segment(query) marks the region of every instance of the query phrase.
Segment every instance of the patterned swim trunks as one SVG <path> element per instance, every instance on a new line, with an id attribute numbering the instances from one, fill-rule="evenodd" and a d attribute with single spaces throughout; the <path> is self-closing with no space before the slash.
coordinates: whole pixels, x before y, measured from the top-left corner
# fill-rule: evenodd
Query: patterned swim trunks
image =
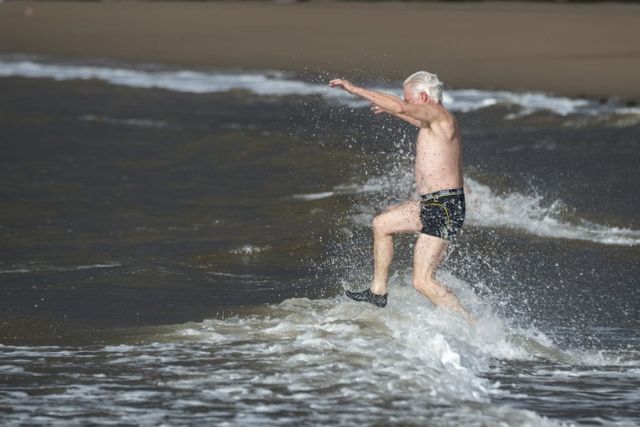
<path id="1" fill-rule="evenodd" d="M 450 190 L 443 190 L 427 194 L 421 196 L 420 211 L 420 217 L 422 225 L 422 233 L 448 240 L 451 236 L 455 235 L 462 226 L 465 218 L 465 198 L 463 189 L 452 189 Z"/>

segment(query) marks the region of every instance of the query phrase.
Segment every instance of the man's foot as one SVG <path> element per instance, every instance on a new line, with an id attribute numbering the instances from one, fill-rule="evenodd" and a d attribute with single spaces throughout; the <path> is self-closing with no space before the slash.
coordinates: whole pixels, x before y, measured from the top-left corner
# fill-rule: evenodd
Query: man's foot
<path id="1" fill-rule="evenodd" d="M 381 308 L 385 307 L 387 304 L 387 298 L 388 294 L 380 295 L 375 294 L 369 289 L 363 290 L 365 291 L 357 292 L 345 291 L 345 295 L 350 298 L 356 301 L 361 301 L 368 302 Z"/>

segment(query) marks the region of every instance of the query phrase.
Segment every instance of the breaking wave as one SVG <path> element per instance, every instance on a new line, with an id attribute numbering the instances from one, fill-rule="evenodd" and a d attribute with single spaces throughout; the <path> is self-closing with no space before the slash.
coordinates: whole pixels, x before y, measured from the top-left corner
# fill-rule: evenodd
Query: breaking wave
<path id="1" fill-rule="evenodd" d="M 113 64 L 109 66 L 84 63 L 60 63 L 33 56 L 6 56 L 0 57 L 0 77 L 48 78 L 58 80 L 78 80 L 97 79 L 110 84 L 138 88 L 156 88 L 179 92 L 196 93 L 211 93 L 235 90 L 246 90 L 259 95 L 284 96 L 289 95 L 317 95 L 354 107 L 361 107 L 369 104 L 340 91 L 331 89 L 325 84 L 302 81 L 282 72 L 240 72 L 200 71 L 185 69 L 169 69 L 154 65 Z M 612 103 L 604 104 L 584 99 L 573 99 L 532 92 L 520 93 L 505 91 L 477 90 L 468 89 L 464 90 L 447 90 L 444 95 L 444 104 L 453 111 L 471 111 L 499 104 L 517 105 L 523 110 L 515 115 L 520 116 L 543 110 L 550 111 L 560 115 L 566 115 L 574 113 L 587 114 L 615 113 L 626 114 L 640 114 L 640 108 L 631 108 Z M 397 87 L 377 87 L 381 91 L 398 92 Z"/>

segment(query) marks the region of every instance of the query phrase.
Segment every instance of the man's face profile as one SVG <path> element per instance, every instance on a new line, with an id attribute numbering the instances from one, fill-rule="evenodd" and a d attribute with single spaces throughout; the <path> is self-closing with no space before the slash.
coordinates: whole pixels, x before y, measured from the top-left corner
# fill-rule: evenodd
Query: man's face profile
<path id="1" fill-rule="evenodd" d="M 428 97 L 425 92 L 421 92 L 416 95 L 413 89 L 409 84 L 403 90 L 404 94 L 404 98 L 405 102 L 412 104 L 417 104 L 425 102 Z"/>

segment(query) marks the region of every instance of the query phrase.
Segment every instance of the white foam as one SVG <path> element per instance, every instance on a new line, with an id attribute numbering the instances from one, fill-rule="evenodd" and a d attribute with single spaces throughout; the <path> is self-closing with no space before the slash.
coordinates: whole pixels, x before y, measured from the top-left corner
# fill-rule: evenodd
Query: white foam
<path id="1" fill-rule="evenodd" d="M 91 65 L 47 63 L 41 60 L 14 60 L 0 58 L 0 77 L 48 78 L 61 81 L 66 80 L 81 80 L 98 79 L 115 85 L 139 88 L 156 88 L 189 93 L 212 93 L 240 89 L 248 90 L 260 95 L 297 95 L 320 94 L 337 96 L 342 92 L 330 89 L 327 85 L 315 84 L 284 78 L 284 74 L 279 72 L 256 73 L 232 73 L 185 70 L 163 70 L 156 67 L 152 69 L 139 69 L 123 66 L 111 67 Z"/>
<path id="2" fill-rule="evenodd" d="M 461 90 L 445 91 L 443 98 L 443 104 L 452 106 L 455 110 L 464 112 L 499 104 L 510 104 L 519 106 L 524 109 L 517 114 L 508 117 L 523 116 L 538 111 L 547 110 L 563 116 L 574 113 L 596 113 L 605 111 L 605 107 L 585 99 L 573 99 L 532 92 L 520 93 L 505 91 Z M 627 111 L 640 113 L 640 109 Z"/>
<path id="3" fill-rule="evenodd" d="M 516 229 L 540 236 L 545 237 L 590 241 L 603 244 L 632 246 L 640 244 L 640 231 L 616 227 L 612 227 L 581 220 L 576 225 L 558 219 L 558 210 L 563 205 L 559 199 L 546 206 L 541 196 L 527 196 L 516 192 L 503 195 L 496 195 L 488 186 L 481 184 L 470 178 L 465 178 L 465 182 L 470 191 L 467 195 L 468 206 L 467 215 L 469 224 L 486 227 L 504 227 Z"/>
<path id="4" fill-rule="evenodd" d="M 20 268 L 16 269 L 12 269 L 4 270 L 0 270 L 0 274 L 11 274 L 28 273 L 32 272 L 32 270 L 24 268 Z"/>
<path id="5" fill-rule="evenodd" d="M 24 373 L 24 368 L 18 366 L 4 365 L 0 365 L 0 372 L 3 374 L 9 374 Z"/>
<path id="6" fill-rule="evenodd" d="M 263 246 L 258 246 L 247 244 L 248 245 L 243 245 L 234 249 L 230 251 L 232 254 L 249 256 L 258 254 L 266 250 L 270 250 L 271 246 L 267 245 Z"/>
<path id="7" fill-rule="evenodd" d="M 297 194 L 292 196 L 293 199 L 308 201 L 318 200 L 326 198 L 331 197 L 335 194 L 332 190 L 327 192 L 312 193 L 306 194 Z"/>
<path id="8" fill-rule="evenodd" d="M 289 299 L 277 305 L 264 308 L 263 314 L 238 318 L 212 319 L 200 324 L 191 323 L 184 329 L 191 339 L 200 328 L 202 340 L 208 342 L 207 334 L 227 336 L 219 355 L 229 354 L 233 361 L 228 369 L 218 369 L 210 375 L 166 382 L 164 386 L 188 389 L 207 389 L 207 397 L 240 405 L 246 399 L 256 399 L 256 390 L 261 388 L 281 390 L 280 396 L 289 402 L 301 400 L 313 401 L 320 414 L 336 398 L 357 399 L 358 405 L 367 405 L 391 393 L 395 396 L 411 396 L 411 420 L 434 416 L 428 411 L 435 405 L 455 405 L 449 414 L 467 422 L 473 419 L 486 419 L 487 424 L 509 420 L 527 421 L 533 425 L 543 425 L 549 422 L 534 413 L 491 404 L 492 399 L 505 393 L 483 375 L 494 358 L 530 359 L 536 356 L 508 338 L 516 331 L 531 340 L 536 340 L 536 331 L 514 330 L 489 312 L 467 284 L 444 272 L 439 278 L 460 296 L 464 304 L 473 308 L 480 316 L 476 325 L 470 325 L 458 316 L 434 307 L 408 284 L 410 274 L 392 279 L 390 290 L 393 296 L 384 312 L 372 306 L 356 303 L 341 297 L 330 300 Z M 386 416 L 385 411 L 396 418 L 397 409 L 372 407 L 380 413 L 370 414 L 373 420 Z M 260 412 L 275 411 L 288 404 L 264 403 Z M 347 415 L 353 411 L 346 402 L 343 409 Z M 262 366 L 260 370 L 251 369 L 255 365 Z M 465 406 L 472 403 L 483 406 Z"/>
<path id="9" fill-rule="evenodd" d="M 172 327 L 168 334 L 154 335 L 160 342 L 75 349 L 34 348 L 30 363 L 37 370 L 55 360 L 56 366 L 74 376 L 60 375 L 61 381 L 73 381 L 34 397 L 26 394 L 2 395 L 15 410 L 9 421 L 18 423 L 22 413 L 32 421 L 39 416 L 47 425 L 54 418 L 92 424 L 104 424 L 114 421 L 159 425 L 160 421 L 170 424 L 185 422 L 184 411 L 192 407 L 209 408 L 198 412 L 198 421 L 206 424 L 251 425 L 297 425 L 308 421 L 316 424 L 367 425 L 391 419 L 400 424 L 412 423 L 442 425 L 554 425 L 551 421 L 532 412 L 497 403 L 502 397 L 513 398 L 485 375 L 496 359 L 532 359 L 538 356 L 508 337 L 516 333 L 547 346 L 534 329 L 514 329 L 493 315 L 466 283 L 444 272 L 438 276 L 477 314 L 478 322 L 472 326 L 457 316 L 434 307 L 410 286 L 409 270 L 393 278 L 390 285 L 391 299 L 385 311 L 341 297 L 319 300 L 291 299 L 276 305 L 259 307 L 240 317 L 219 318 Z M 0 362 L 16 363 L 14 351 L 23 348 L 4 346 Z M 73 367 L 78 357 L 88 358 L 86 367 L 79 371 Z M 109 374 L 96 377 L 96 368 Z M 296 419 L 281 415 L 296 412 Z M 336 412 L 336 401 L 340 403 L 340 411 Z"/>
<path id="10" fill-rule="evenodd" d="M 498 195 L 489 187 L 469 177 L 465 177 L 467 210 L 466 224 L 480 227 L 503 228 L 510 228 L 534 235 L 543 237 L 589 241 L 602 244 L 631 246 L 640 245 L 640 230 L 636 230 L 599 224 L 580 219 L 575 224 L 560 219 L 560 212 L 564 204 L 560 199 L 549 203 L 541 196 L 532 196 L 514 192 Z M 377 192 L 395 196 L 398 189 L 410 189 L 413 184 L 413 175 L 408 171 L 393 172 L 386 176 L 369 178 L 365 183 L 338 186 L 333 190 L 345 193 Z M 371 206 L 361 206 L 359 212 L 352 215 L 351 220 L 362 226 L 369 226 L 376 212 Z"/>
<path id="11" fill-rule="evenodd" d="M 61 81 L 66 80 L 81 80 L 96 79 L 115 85 L 147 89 L 154 88 L 187 93 L 213 93 L 234 90 L 246 90 L 259 95 L 284 96 L 289 95 L 317 95 L 355 107 L 367 107 L 368 103 L 354 97 L 341 90 L 332 89 L 325 83 L 311 83 L 292 78 L 281 72 L 229 72 L 164 69 L 157 65 L 137 66 L 133 64 L 120 64 L 116 66 L 58 63 L 38 57 L 12 56 L 0 56 L 0 77 L 48 78 Z M 632 114 L 640 114 L 640 108 L 632 108 L 614 104 L 602 104 L 582 99 L 573 99 L 532 92 L 519 93 L 504 91 L 476 90 L 445 90 L 443 103 L 453 111 L 471 111 L 498 104 L 509 104 L 518 106 L 523 109 L 511 118 L 543 110 L 551 111 L 560 115 L 576 113 L 591 114 L 611 113 Z M 401 95 L 399 81 L 397 86 L 381 87 L 374 87 L 374 89 Z"/>
<path id="12" fill-rule="evenodd" d="M 111 263 L 70 266 L 63 266 L 41 265 L 33 264 L 28 267 L 30 268 L 16 268 L 4 270 L 0 270 L 0 274 L 20 274 L 24 273 L 47 272 L 61 272 L 78 271 L 94 269 L 103 269 L 116 268 L 122 266 L 122 264 L 113 262 Z"/>
<path id="13" fill-rule="evenodd" d="M 168 122 L 147 119 L 133 118 L 118 118 L 106 116 L 101 116 L 86 114 L 79 117 L 82 121 L 99 122 L 110 124 L 121 125 L 136 127 L 140 127 L 163 128 L 168 126 Z"/>

